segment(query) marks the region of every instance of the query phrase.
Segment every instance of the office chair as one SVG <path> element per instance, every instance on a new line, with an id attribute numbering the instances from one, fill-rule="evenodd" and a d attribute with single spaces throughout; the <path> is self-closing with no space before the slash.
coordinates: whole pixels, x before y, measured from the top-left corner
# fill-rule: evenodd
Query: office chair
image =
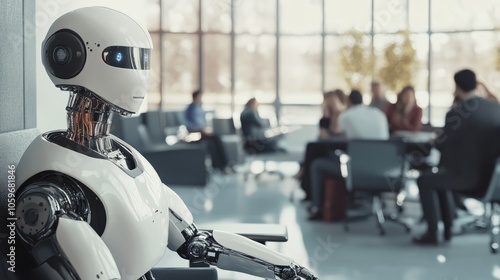
<path id="1" fill-rule="evenodd" d="M 221 138 L 222 143 L 226 153 L 230 165 L 233 166 L 244 162 L 244 154 L 242 140 L 238 133 L 236 129 L 232 118 L 213 118 L 212 121 L 213 133 Z"/>
<path id="2" fill-rule="evenodd" d="M 254 175 L 255 179 L 259 179 L 263 174 L 277 175 L 280 180 L 284 180 L 285 176 L 282 172 L 278 170 L 268 169 L 269 162 L 274 162 L 287 161 L 289 157 L 287 153 L 282 151 L 270 152 L 266 152 L 260 153 L 255 151 L 255 149 L 244 146 L 243 150 L 244 150 L 246 157 L 246 163 L 247 169 L 244 174 L 244 180 L 247 181 L 250 175 Z M 259 161 L 263 163 L 263 168 L 260 172 L 256 173 L 252 173 L 251 167 L 252 163 Z M 264 124 L 264 129 L 271 129 L 271 123 L 269 119 L 261 119 Z M 243 143 L 246 143 L 244 138 L 242 135 Z"/>
<path id="3" fill-rule="evenodd" d="M 245 163 L 244 180 L 247 181 L 251 173 L 257 178 L 266 173 L 278 175 L 280 179 L 284 179 L 284 174 L 276 170 L 271 170 L 267 169 L 267 162 L 273 161 L 279 153 L 268 153 L 258 154 L 253 151 L 245 149 L 244 144 L 244 138 L 236 128 L 232 118 L 214 118 L 212 121 L 214 133 L 220 136 L 230 160 L 231 163 Z M 263 161 L 264 167 L 261 172 L 254 174 L 251 169 L 251 164 L 255 161 Z M 269 120 L 265 120 L 267 125 L 269 125 Z M 234 144 L 238 144 L 235 148 Z"/>
<path id="4" fill-rule="evenodd" d="M 143 117 L 143 122 L 147 129 L 147 133 L 152 143 L 157 144 L 165 144 L 166 134 L 166 123 L 165 112 L 157 110 L 155 111 L 149 111 L 140 115 Z"/>
<path id="5" fill-rule="evenodd" d="M 205 159 L 207 155 L 206 145 L 203 143 L 196 143 L 188 144 L 180 142 L 172 146 L 162 143 L 156 143 L 152 140 L 147 128 L 142 122 L 142 116 L 123 117 L 119 116 L 115 116 L 111 131 L 113 134 L 122 139 L 140 152 L 155 168 L 164 183 L 170 185 L 180 185 L 205 186 L 208 180 L 208 175 L 206 170 Z"/>
<path id="6" fill-rule="evenodd" d="M 404 156 L 405 150 L 405 143 L 399 140 L 350 140 L 347 146 L 347 153 L 349 157 L 347 164 L 347 174 L 343 174 L 346 180 L 346 188 L 349 194 L 352 195 L 357 192 L 361 192 L 369 194 L 372 198 L 372 210 L 371 214 L 376 216 L 377 225 L 380 235 L 385 235 L 384 223 L 387 220 L 403 226 L 409 232 L 410 228 L 407 224 L 401 221 L 398 216 L 388 216 L 384 214 L 381 199 L 381 194 L 387 192 L 392 192 L 397 193 L 404 187 L 405 181 L 405 172 L 408 167 Z M 348 230 L 348 222 L 354 218 L 347 217 L 344 221 L 344 230 Z"/>
<path id="7" fill-rule="evenodd" d="M 184 112 L 182 111 L 162 111 L 160 114 L 160 118 L 162 122 L 165 126 L 164 131 L 165 131 L 165 135 L 170 136 L 177 136 L 180 127 L 184 125 Z"/>
<path id="8" fill-rule="evenodd" d="M 485 215 L 487 215 L 487 221 L 490 237 L 490 249 L 492 253 L 497 253 L 499 249 L 500 237 L 500 158 L 497 158 L 494 171 L 491 179 L 486 193 L 482 200 L 490 205 L 491 211 Z"/>
<path id="9" fill-rule="evenodd" d="M 480 200 L 484 206 L 484 215 L 462 226 L 462 231 L 464 231 L 468 228 L 473 227 L 473 228 L 483 230 L 489 233 L 490 241 L 489 246 L 491 253 L 496 254 L 500 248 L 500 157 L 496 159 L 494 170 L 487 189 L 484 195 L 479 195 L 460 193 L 466 197 L 468 197 Z"/>

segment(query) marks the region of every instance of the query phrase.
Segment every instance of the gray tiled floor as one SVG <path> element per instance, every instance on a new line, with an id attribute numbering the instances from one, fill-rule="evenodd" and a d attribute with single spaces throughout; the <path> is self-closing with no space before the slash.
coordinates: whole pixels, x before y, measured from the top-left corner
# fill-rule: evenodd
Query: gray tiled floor
<path id="1" fill-rule="evenodd" d="M 485 234 L 473 233 L 455 237 L 451 243 L 435 247 L 421 247 L 413 245 L 410 241 L 411 237 L 400 226 L 388 225 L 386 236 L 379 236 L 372 220 L 352 224 L 349 233 L 344 232 L 341 224 L 317 222 L 309 222 L 306 218 L 305 206 L 299 202 L 290 200 L 290 193 L 297 187 L 297 183 L 290 178 L 280 182 L 277 178 L 264 177 L 258 183 L 251 179 L 245 184 L 239 176 L 216 177 L 206 188 L 180 187 L 173 188 L 184 200 L 195 216 L 195 223 L 202 225 L 214 225 L 220 223 L 278 223 L 287 225 L 289 232 L 289 242 L 269 244 L 270 247 L 295 258 L 297 262 L 310 267 L 322 279 L 347 279 L 352 280 L 363 279 L 411 280 L 416 279 L 435 280 L 490 279 L 500 279 L 500 255 L 495 256 L 490 254 L 488 248 L 488 238 Z M 173 252 L 168 252 L 164 259 L 160 262 L 158 266 L 187 266 L 186 261 L 182 260 Z M 242 274 L 220 271 L 220 279 L 256 279 Z"/>

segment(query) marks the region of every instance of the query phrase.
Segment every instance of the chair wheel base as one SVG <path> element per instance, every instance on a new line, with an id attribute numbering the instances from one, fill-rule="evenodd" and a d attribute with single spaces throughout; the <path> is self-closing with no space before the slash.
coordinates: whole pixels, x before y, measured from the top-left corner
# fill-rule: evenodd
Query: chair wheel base
<path id="1" fill-rule="evenodd" d="M 492 254 L 496 254 L 497 253 L 500 246 L 499 243 L 495 242 L 491 242 L 490 245 L 490 250 Z"/>

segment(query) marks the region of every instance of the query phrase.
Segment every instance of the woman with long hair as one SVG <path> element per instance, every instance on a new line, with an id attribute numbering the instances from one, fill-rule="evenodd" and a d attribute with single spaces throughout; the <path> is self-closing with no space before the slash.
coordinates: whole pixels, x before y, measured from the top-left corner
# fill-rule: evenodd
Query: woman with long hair
<path id="1" fill-rule="evenodd" d="M 320 128 L 319 139 L 327 139 L 333 136 L 338 135 L 342 133 L 338 123 L 338 118 L 343 111 L 345 110 L 347 97 L 342 90 L 338 89 L 325 93 L 322 107 L 323 111 L 323 116 L 320 120 L 319 126 Z"/>
<path id="2" fill-rule="evenodd" d="M 418 106 L 416 102 L 415 91 L 412 86 L 405 86 L 400 92 L 397 97 L 397 102 L 388 106 L 385 111 L 391 131 L 391 132 L 400 131 L 410 131 L 415 132 L 420 130 L 422 125 L 421 121 L 422 117 L 422 109 Z"/>

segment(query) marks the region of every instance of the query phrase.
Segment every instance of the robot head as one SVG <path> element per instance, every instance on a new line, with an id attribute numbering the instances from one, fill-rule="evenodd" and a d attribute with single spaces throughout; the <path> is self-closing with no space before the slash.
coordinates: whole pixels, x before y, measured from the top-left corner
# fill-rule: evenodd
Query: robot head
<path id="1" fill-rule="evenodd" d="M 133 113 L 138 111 L 145 97 L 148 85 L 150 52 L 152 45 L 151 37 L 147 31 L 130 17 L 120 12 L 104 7 L 88 7 L 75 10 L 63 15 L 52 24 L 45 39 L 42 43 L 42 61 L 47 73 L 54 84 L 59 88 L 83 87 L 94 93 L 101 99 L 116 109 Z"/>

